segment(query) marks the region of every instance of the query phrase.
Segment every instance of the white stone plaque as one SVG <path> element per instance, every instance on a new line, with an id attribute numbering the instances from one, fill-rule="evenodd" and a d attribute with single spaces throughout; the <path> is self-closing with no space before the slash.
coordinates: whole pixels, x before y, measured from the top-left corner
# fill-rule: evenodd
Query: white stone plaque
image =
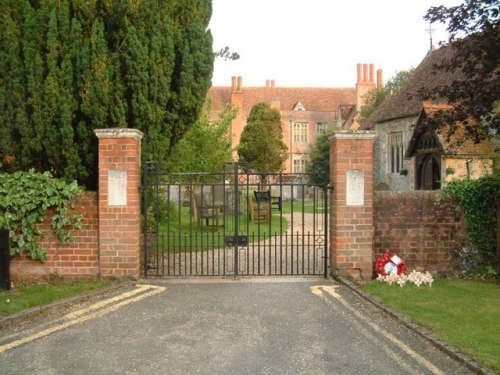
<path id="1" fill-rule="evenodd" d="M 108 206 L 127 206 L 127 170 L 108 170 Z"/>
<path id="2" fill-rule="evenodd" d="M 360 170 L 346 170 L 346 206 L 364 206 L 364 171 Z"/>

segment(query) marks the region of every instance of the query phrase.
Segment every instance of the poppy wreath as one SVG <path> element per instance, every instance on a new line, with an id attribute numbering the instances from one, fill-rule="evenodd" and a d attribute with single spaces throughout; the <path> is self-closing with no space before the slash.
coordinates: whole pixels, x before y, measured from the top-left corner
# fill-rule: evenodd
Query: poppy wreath
<path id="1" fill-rule="evenodd" d="M 377 258 L 375 265 L 376 274 L 380 275 L 385 276 L 391 273 L 398 273 L 396 275 L 405 274 L 407 269 L 405 262 L 394 254 L 392 253 L 385 253 Z M 396 257 L 399 261 L 398 265 L 393 261 L 393 257 Z M 390 270 L 395 270 L 396 272 L 392 271 Z"/>

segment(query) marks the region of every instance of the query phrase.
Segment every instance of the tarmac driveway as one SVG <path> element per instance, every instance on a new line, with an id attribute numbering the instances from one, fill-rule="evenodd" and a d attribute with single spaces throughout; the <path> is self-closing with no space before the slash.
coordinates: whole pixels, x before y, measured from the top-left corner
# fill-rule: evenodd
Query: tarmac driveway
<path id="1" fill-rule="evenodd" d="M 147 280 L 147 285 L 126 287 L 100 298 L 64 308 L 45 317 L 0 330 L 0 373 L 7 374 L 290 374 L 472 374 L 465 366 L 446 355 L 426 340 L 400 324 L 344 286 L 330 280 L 294 277 L 232 280 L 206 279 Z"/>

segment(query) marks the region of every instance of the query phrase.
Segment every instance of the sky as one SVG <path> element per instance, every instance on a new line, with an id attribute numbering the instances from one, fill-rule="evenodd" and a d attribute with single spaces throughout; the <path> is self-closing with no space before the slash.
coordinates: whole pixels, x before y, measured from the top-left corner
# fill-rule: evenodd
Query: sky
<path id="1" fill-rule="evenodd" d="M 212 0 L 213 14 L 209 25 L 214 39 L 213 46 L 215 52 L 228 45 L 231 51 L 239 53 L 240 59 L 236 61 L 216 59 L 212 82 L 213 86 L 231 86 L 231 76 L 242 76 L 243 86 L 265 86 L 266 79 L 274 79 L 276 86 L 289 87 L 354 87 L 356 83 L 357 64 L 374 64 L 375 70 L 382 69 L 384 83 L 399 72 L 418 66 L 430 48 L 429 24 L 422 18 L 430 7 L 440 5 L 451 6 L 461 4 L 460 0 L 243 0 Z M 434 46 L 440 42 L 448 39 L 444 24 L 432 24 Z"/>

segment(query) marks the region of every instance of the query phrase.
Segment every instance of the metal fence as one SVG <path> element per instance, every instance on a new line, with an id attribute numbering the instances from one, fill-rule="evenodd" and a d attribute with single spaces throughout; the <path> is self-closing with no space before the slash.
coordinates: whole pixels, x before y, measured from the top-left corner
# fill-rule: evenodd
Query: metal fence
<path id="1" fill-rule="evenodd" d="M 166 173 L 158 169 L 155 164 L 147 163 L 144 168 L 142 225 L 143 231 L 143 276 L 243 276 L 286 275 L 327 275 L 328 190 L 309 185 L 307 174 L 269 174 L 259 175 L 248 173 L 240 169 L 237 163 L 227 164 L 220 173 Z"/>

